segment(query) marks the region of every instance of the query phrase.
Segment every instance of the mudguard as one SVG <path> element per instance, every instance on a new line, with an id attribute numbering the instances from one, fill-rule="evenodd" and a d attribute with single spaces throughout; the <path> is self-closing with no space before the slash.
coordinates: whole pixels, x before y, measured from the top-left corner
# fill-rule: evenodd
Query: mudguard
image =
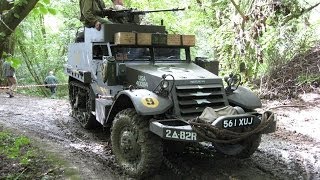
<path id="1" fill-rule="evenodd" d="M 125 90 L 120 92 L 117 97 L 123 96 L 124 95 L 128 96 L 131 100 L 137 113 L 140 115 L 156 115 L 161 114 L 165 112 L 171 107 L 173 106 L 173 105 L 172 101 L 168 98 L 161 97 L 154 93 L 148 90 L 144 89 L 136 89 L 132 90 Z"/>
<path id="2" fill-rule="evenodd" d="M 259 108 L 263 105 L 262 104 L 260 100 L 256 94 L 255 94 L 250 90 L 244 87 L 239 86 L 235 91 L 227 96 L 229 102 L 233 104 L 241 107 L 247 109 L 252 109 Z"/>

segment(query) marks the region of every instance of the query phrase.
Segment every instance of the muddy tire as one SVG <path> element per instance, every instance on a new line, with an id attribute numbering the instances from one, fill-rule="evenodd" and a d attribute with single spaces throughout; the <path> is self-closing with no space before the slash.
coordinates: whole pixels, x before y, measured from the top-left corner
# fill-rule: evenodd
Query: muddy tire
<path id="1" fill-rule="evenodd" d="M 170 141 L 164 141 L 163 146 L 164 144 L 164 152 L 168 154 L 174 153 L 174 154 L 178 153 L 182 153 L 184 152 L 186 147 L 191 144 L 189 144 L 184 142 Z"/>
<path id="2" fill-rule="evenodd" d="M 247 139 L 240 142 L 236 144 L 229 144 L 215 143 L 214 145 L 216 150 L 221 153 L 227 155 L 233 156 L 239 158 L 248 158 L 256 151 L 260 144 L 261 140 L 261 134 L 259 135 L 253 135 L 251 136 Z"/>
<path id="3" fill-rule="evenodd" d="M 72 112 L 72 116 L 80 123 L 83 128 L 87 129 L 91 129 L 95 128 L 98 124 L 95 117 L 91 112 L 95 110 L 95 103 L 93 93 L 90 87 L 86 86 L 82 83 L 77 81 L 70 81 L 69 84 L 69 101 L 71 106 Z"/>
<path id="4" fill-rule="evenodd" d="M 157 136 L 153 134 L 149 131 L 149 119 L 145 117 L 138 115 L 135 110 L 129 108 L 119 112 L 114 119 L 112 127 L 111 135 L 112 151 L 115 156 L 118 163 L 123 169 L 127 174 L 133 177 L 139 178 L 146 177 L 152 174 L 159 169 L 162 163 L 163 153 L 163 147 L 161 139 Z"/>

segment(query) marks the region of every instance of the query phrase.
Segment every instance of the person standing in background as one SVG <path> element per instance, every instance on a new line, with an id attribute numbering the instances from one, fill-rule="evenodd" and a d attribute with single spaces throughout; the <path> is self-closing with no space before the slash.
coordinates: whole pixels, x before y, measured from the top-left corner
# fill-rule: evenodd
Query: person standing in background
<path id="1" fill-rule="evenodd" d="M 5 92 L 9 95 L 9 99 L 10 98 L 14 97 L 14 90 L 15 92 L 17 82 L 15 74 L 15 69 L 12 67 L 11 62 L 5 61 L 4 60 L 3 67 L 3 74 L 5 78 L 6 76 L 9 87 L 9 91 Z"/>
<path id="2" fill-rule="evenodd" d="M 53 71 L 50 71 L 48 76 L 46 77 L 44 82 L 45 82 L 47 88 L 49 88 L 51 93 L 51 97 L 54 97 L 55 95 L 58 81 L 56 77 L 53 75 Z"/>

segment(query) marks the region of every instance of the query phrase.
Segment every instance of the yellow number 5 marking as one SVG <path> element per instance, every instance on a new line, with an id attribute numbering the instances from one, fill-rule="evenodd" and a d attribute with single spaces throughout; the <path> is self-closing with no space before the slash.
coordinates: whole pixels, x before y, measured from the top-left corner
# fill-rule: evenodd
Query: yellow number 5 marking
<path id="1" fill-rule="evenodd" d="M 154 108 L 158 107 L 159 103 L 159 102 L 156 98 L 152 97 L 145 97 L 141 99 L 143 100 L 142 101 L 143 105 L 149 108 Z"/>

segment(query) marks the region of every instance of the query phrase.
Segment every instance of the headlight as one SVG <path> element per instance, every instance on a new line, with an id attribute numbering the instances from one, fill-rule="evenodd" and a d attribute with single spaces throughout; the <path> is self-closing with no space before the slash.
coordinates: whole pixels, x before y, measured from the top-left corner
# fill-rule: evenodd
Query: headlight
<path id="1" fill-rule="evenodd" d="M 165 80 L 162 80 L 160 84 L 161 89 L 167 89 L 169 86 L 169 81 Z"/>

